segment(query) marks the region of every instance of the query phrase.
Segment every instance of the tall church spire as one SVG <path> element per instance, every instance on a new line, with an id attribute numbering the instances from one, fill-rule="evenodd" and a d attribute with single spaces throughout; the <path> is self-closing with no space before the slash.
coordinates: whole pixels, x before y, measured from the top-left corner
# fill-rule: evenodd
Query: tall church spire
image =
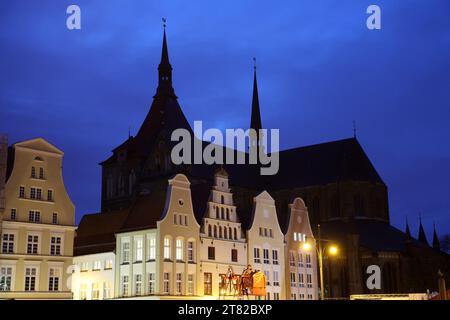
<path id="1" fill-rule="evenodd" d="M 412 237 L 411 236 L 408 220 L 406 217 L 406 223 L 405 238 L 406 241 L 410 241 Z"/>
<path id="2" fill-rule="evenodd" d="M 440 243 L 439 239 L 437 235 L 435 223 L 434 226 L 433 241 L 432 245 L 434 249 L 439 250 L 440 250 Z"/>
<path id="3" fill-rule="evenodd" d="M 419 227 L 419 231 L 418 240 L 424 244 L 429 245 L 427 240 L 426 237 L 424 229 L 422 224 L 421 217 L 419 217 L 420 223 Z"/>
<path id="4" fill-rule="evenodd" d="M 254 64 L 254 72 L 253 89 L 252 106 L 251 121 L 250 128 L 253 129 L 257 130 L 262 129 L 261 115 L 260 112 L 259 99 L 257 83 L 256 68 L 256 58 L 253 58 Z"/>
<path id="5" fill-rule="evenodd" d="M 160 63 L 158 67 L 158 82 L 157 95 L 162 95 L 166 94 L 175 96 L 173 87 L 172 86 L 172 67 L 169 61 L 169 57 L 168 50 L 166 35 L 166 20 L 167 19 L 163 18 L 163 39 L 161 59 Z"/>

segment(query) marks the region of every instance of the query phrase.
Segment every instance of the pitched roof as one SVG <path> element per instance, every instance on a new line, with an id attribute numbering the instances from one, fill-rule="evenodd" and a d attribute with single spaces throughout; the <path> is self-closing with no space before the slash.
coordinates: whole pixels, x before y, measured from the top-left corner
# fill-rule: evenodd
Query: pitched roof
<path id="1" fill-rule="evenodd" d="M 128 215 L 128 209 L 123 210 L 104 213 L 88 214 L 83 216 L 76 232 L 76 236 L 74 242 L 74 256 L 76 256 L 106 252 L 110 252 L 115 250 L 115 234 L 121 227 Z"/>

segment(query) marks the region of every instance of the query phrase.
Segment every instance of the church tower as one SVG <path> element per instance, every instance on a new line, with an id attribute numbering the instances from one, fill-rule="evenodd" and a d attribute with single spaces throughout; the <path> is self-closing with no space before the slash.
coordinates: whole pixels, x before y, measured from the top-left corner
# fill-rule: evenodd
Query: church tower
<path id="1" fill-rule="evenodd" d="M 256 130 L 256 135 L 250 135 L 250 147 L 256 147 L 256 151 L 259 151 L 260 148 L 264 148 L 262 143 L 263 139 L 262 133 L 260 137 L 259 131 L 262 129 L 261 113 L 260 112 L 259 98 L 257 82 L 256 67 L 256 60 L 257 59 L 253 58 L 254 62 L 254 67 L 253 88 L 252 103 L 251 118 L 250 129 Z"/>
<path id="2" fill-rule="evenodd" d="M 183 166 L 174 166 L 171 160 L 171 150 L 175 142 L 171 142 L 171 135 L 173 131 L 180 128 L 193 132 L 180 106 L 172 84 L 172 65 L 170 64 L 166 32 L 166 27 L 164 23 L 161 57 L 158 69 L 158 85 L 149 111 L 135 137 L 131 136 L 112 151 L 113 155 L 101 163 L 102 169 L 102 212 L 125 208 L 130 206 L 135 196 L 140 193 L 146 193 L 155 188 L 154 184 L 161 180 L 184 170 Z"/>

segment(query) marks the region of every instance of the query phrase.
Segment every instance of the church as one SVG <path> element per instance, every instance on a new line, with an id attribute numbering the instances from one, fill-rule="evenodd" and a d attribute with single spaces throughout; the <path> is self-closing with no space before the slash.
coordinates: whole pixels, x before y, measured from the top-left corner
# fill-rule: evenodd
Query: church
<path id="1" fill-rule="evenodd" d="M 164 29 L 161 59 L 158 68 L 158 85 L 149 111 L 135 137 L 131 136 L 112 151 L 112 155 L 100 163 L 102 170 L 101 213 L 83 216 L 75 238 L 74 261 L 82 261 L 86 256 L 105 255 L 116 259 L 114 266 L 108 269 L 114 296 L 129 296 L 130 282 L 141 291 L 143 271 L 129 271 L 136 268 L 158 270 L 162 278 L 153 285 L 146 283 L 154 291 L 168 293 L 218 294 L 215 284 L 227 265 L 236 262 L 236 267 L 243 268 L 247 261 L 260 261 L 259 251 L 248 250 L 249 246 L 268 245 L 263 254 L 271 255 L 271 262 L 281 260 L 283 267 L 272 264 L 269 276 L 270 281 L 284 283 L 289 290 L 269 289 L 272 299 L 317 298 L 317 259 L 315 252 L 309 263 L 316 271 L 307 277 L 315 289 L 308 293 L 293 290 L 292 280 L 300 285 L 300 273 L 289 271 L 290 241 L 300 233 L 294 231 L 292 217 L 298 212 L 306 212 L 307 222 L 301 229 L 310 230 L 309 238 L 316 239 L 319 224 L 322 238 L 339 245 L 339 254 L 335 256 L 324 255 L 324 298 L 348 298 L 350 294 L 373 293 L 411 293 L 437 290 L 437 276 L 439 269 L 450 280 L 450 256 L 439 249 L 439 241 L 435 233 L 432 245 L 428 243 L 421 223 L 418 240 L 411 236 L 408 224 L 404 232 L 390 225 L 388 194 L 388 188 L 366 154 L 356 137 L 279 151 L 279 172 L 272 176 L 260 176 L 258 165 L 240 164 L 218 166 L 201 164 L 174 165 L 171 160 L 172 141 L 171 134 L 175 129 L 181 128 L 193 132 L 179 104 L 172 83 L 172 72 L 166 34 Z M 249 129 L 263 129 L 255 68 Z M 381 290 L 368 290 L 366 284 L 368 265 L 378 265 L 381 269 Z M 177 246 L 207 251 L 197 256 L 218 256 L 222 263 L 195 261 L 177 250 Z M 274 218 L 272 227 L 259 226 L 255 230 L 255 219 L 262 210 L 254 210 L 262 205 L 268 206 L 263 211 L 265 216 Z M 169 222 L 181 230 L 182 239 L 163 238 L 160 234 Z M 222 247 L 229 251 L 232 260 L 220 258 L 223 253 L 199 245 L 207 242 L 223 243 Z M 149 260 L 141 265 L 129 264 L 130 256 L 139 252 L 140 258 L 148 254 Z M 271 241 L 261 242 L 251 234 L 261 232 L 265 227 Z M 294 266 L 303 264 L 302 253 L 296 251 L 292 262 Z M 165 258 L 151 266 L 160 251 Z M 203 278 L 200 282 L 192 280 L 198 273 Z M 186 272 L 184 284 L 177 278 Z M 144 245 L 148 252 L 143 254 Z M 275 271 L 278 279 L 273 279 Z M 138 277 L 130 280 L 130 275 Z"/>

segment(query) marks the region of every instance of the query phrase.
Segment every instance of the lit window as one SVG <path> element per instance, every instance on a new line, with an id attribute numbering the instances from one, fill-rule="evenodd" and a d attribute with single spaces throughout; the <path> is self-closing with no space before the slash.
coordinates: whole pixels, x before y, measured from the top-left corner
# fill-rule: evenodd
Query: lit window
<path id="1" fill-rule="evenodd" d="M 110 299 L 111 297 L 111 283 L 109 282 L 104 282 L 103 285 L 103 299 Z"/>
<path id="2" fill-rule="evenodd" d="M 99 284 L 98 282 L 94 282 L 92 285 L 92 300 L 98 300 L 100 295 Z"/>
<path id="3" fill-rule="evenodd" d="M 123 243 L 122 241 L 122 264 L 125 264 L 130 262 L 130 243 L 128 241 L 124 241 Z"/>
<path id="4" fill-rule="evenodd" d="M 105 262 L 105 268 L 103 269 L 108 270 L 109 270 L 113 268 L 113 260 L 111 259 L 107 260 Z"/>
<path id="5" fill-rule="evenodd" d="M 93 271 L 96 271 L 101 270 L 101 261 L 94 261 L 93 267 Z"/>
<path id="6" fill-rule="evenodd" d="M 80 285 L 80 300 L 86 300 L 86 295 L 87 287 L 86 283 L 84 283 Z"/>
<path id="7" fill-rule="evenodd" d="M 135 259 L 136 262 L 139 262 L 143 260 L 143 243 L 142 239 L 139 239 L 135 241 L 135 250 L 136 254 Z"/>
<path id="8" fill-rule="evenodd" d="M 303 288 L 304 286 L 304 275 L 303 273 L 299 273 L 299 287 Z"/>
<path id="9" fill-rule="evenodd" d="M 289 262 L 290 260 L 290 266 L 295 266 L 295 255 L 294 251 L 290 251 L 290 257 Z"/>
<path id="10" fill-rule="evenodd" d="M 273 271 L 273 286 L 279 286 L 279 275 L 278 271 Z"/>
<path id="11" fill-rule="evenodd" d="M 194 275 L 192 274 L 188 274 L 188 278 L 187 282 L 188 280 L 187 293 L 189 295 L 193 295 L 194 293 Z"/>
<path id="12" fill-rule="evenodd" d="M 295 231 L 293 235 L 294 235 L 294 241 L 297 241 L 297 234 Z"/>
<path id="13" fill-rule="evenodd" d="M 295 273 L 290 273 L 290 283 L 291 287 L 296 287 L 296 280 Z"/>
<path id="14" fill-rule="evenodd" d="M 307 268 L 311 268 L 311 256 L 310 254 L 306 254 L 306 266 Z"/>
<path id="15" fill-rule="evenodd" d="M 14 238 L 15 238 L 14 234 L 12 234 L 4 233 L 2 236 L 2 253 L 5 254 L 13 254 L 14 252 Z"/>
<path id="16" fill-rule="evenodd" d="M 307 288 L 312 288 L 312 276 L 311 274 L 307 274 Z"/>
<path id="17" fill-rule="evenodd" d="M 265 270 L 264 273 L 266 280 L 266 285 L 270 286 L 270 278 L 269 280 L 270 272 L 267 270 Z"/>
<path id="18" fill-rule="evenodd" d="M 156 256 L 156 240 L 154 235 L 150 235 L 148 239 L 148 260 L 155 260 Z"/>
<path id="19" fill-rule="evenodd" d="M 183 259 L 183 240 L 179 239 L 177 239 L 176 242 L 176 260 L 178 261 L 182 261 Z"/>
<path id="20" fill-rule="evenodd" d="M 303 263 L 303 255 L 300 251 L 298 254 L 298 265 L 299 267 L 303 267 L 304 266 Z"/>
<path id="21" fill-rule="evenodd" d="M 165 237 L 164 240 L 164 259 L 169 260 L 170 260 L 171 254 L 170 249 L 171 251 L 170 244 L 170 239 L 167 237 Z"/>

